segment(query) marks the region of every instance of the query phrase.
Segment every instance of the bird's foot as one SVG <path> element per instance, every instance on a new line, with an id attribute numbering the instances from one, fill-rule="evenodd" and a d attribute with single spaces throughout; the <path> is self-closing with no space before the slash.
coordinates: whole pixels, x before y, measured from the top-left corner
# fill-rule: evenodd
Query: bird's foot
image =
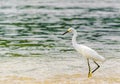
<path id="1" fill-rule="evenodd" d="M 91 78 L 92 76 L 92 72 L 89 72 L 88 74 L 88 78 Z"/>

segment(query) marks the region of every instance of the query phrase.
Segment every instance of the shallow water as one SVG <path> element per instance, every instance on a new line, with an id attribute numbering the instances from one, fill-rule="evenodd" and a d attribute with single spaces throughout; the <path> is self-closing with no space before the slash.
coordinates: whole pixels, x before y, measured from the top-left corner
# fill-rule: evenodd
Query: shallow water
<path id="1" fill-rule="evenodd" d="M 12 81 L 16 84 L 15 80 L 21 80 L 17 82 L 19 82 L 24 81 L 28 80 L 30 84 L 40 84 L 40 82 L 44 80 L 48 82 L 48 84 L 52 83 L 58 84 L 60 83 L 64 84 L 62 81 L 66 81 L 66 84 L 70 84 L 67 82 L 75 82 L 72 84 L 86 83 L 90 83 L 97 84 L 98 79 L 102 84 L 106 83 L 107 84 L 118 84 L 120 81 L 120 38 L 119 40 L 120 32 L 120 2 L 117 0 L 106 0 L 102 1 L 96 0 L 86 0 L 88 1 L 82 0 L 44 0 L 46 1 L 40 0 L 1 0 L 0 3 L 0 61 L 0 83 L 9 84 L 5 81 Z M 100 63 L 101 67 L 96 73 L 94 73 L 93 77 L 90 81 L 87 77 L 87 73 L 88 73 L 86 60 L 82 56 L 78 55 L 71 45 L 71 40 L 72 34 L 67 34 L 63 36 L 62 34 L 66 31 L 68 27 L 73 27 L 77 30 L 79 35 L 77 39 L 79 44 L 80 43 L 84 44 L 94 49 L 107 59 L 104 63 Z M 91 62 L 91 65 L 94 69 L 95 65 Z M 75 77 L 78 73 L 77 78 Z M 88 82 L 83 83 L 87 80 Z M 66 77 L 67 74 L 67 79 Z"/>

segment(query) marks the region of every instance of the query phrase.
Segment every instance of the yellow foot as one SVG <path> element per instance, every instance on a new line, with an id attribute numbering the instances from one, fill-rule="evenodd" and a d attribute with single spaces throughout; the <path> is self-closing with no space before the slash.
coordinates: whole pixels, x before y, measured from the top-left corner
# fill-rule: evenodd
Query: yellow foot
<path id="1" fill-rule="evenodd" d="M 91 78 L 92 76 L 92 72 L 88 73 L 88 78 Z"/>

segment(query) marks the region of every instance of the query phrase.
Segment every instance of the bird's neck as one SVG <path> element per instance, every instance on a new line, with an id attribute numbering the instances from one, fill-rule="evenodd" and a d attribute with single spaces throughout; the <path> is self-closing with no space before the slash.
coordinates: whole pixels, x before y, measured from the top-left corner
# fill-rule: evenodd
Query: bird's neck
<path id="1" fill-rule="evenodd" d="M 77 33 L 74 29 L 72 40 L 72 44 L 75 45 L 77 44 L 76 37 L 77 39 Z"/>

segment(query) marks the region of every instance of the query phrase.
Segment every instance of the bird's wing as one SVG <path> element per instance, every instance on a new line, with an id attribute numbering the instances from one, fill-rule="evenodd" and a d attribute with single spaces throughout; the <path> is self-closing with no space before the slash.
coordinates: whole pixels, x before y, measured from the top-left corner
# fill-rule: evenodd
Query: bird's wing
<path id="1" fill-rule="evenodd" d="M 79 45 L 79 50 L 77 50 L 78 52 L 87 58 L 95 60 L 103 61 L 104 59 L 104 57 L 103 57 L 96 52 L 96 51 L 91 48 L 84 45 Z"/>

